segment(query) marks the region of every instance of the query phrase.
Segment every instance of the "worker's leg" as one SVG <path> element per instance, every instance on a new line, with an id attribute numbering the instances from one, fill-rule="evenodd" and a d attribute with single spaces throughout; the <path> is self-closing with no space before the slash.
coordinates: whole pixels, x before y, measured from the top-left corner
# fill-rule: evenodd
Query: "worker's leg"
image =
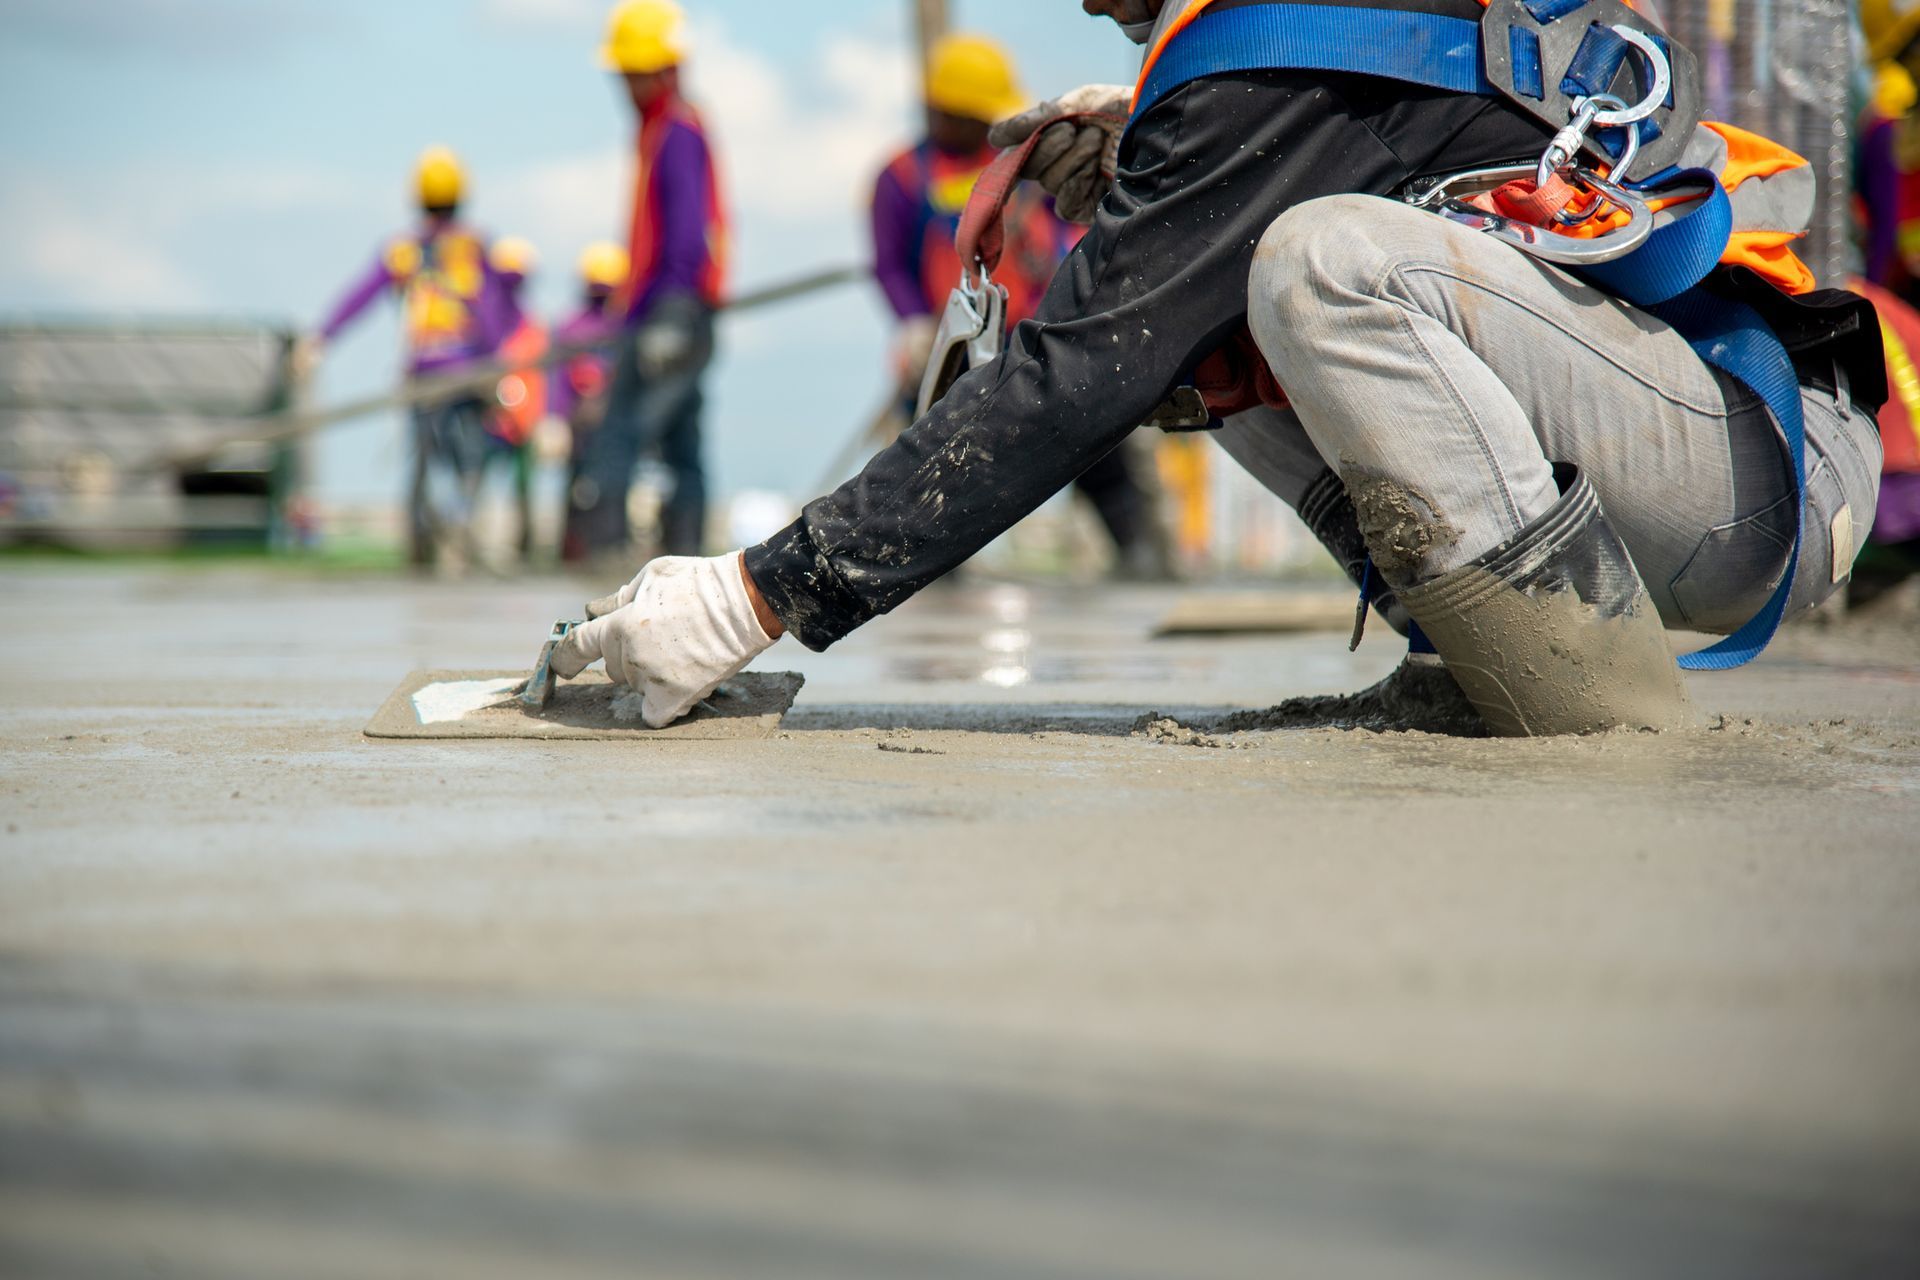
<path id="1" fill-rule="evenodd" d="M 660 388 L 659 401 L 665 412 L 659 421 L 659 450 L 661 462 L 671 474 L 673 487 L 661 510 L 661 547 L 664 555 L 698 556 L 703 546 L 707 499 L 702 444 L 703 391 L 697 373 L 690 377 L 677 376 Z"/>
<path id="2" fill-rule="evenodd" d="M 534 546 L 534 530 L 532 488 L 535 466 L 534 444 L 529 440 L 511 449 L 509 456 L 513 481 L 517 527 L 515 544 L 519 560 L 524 566 L 532 561 Z"/>
<path id="3" fill-rule="evenodd" d="M 631 341 L 623 342 L 603 419 L 587 436 L 570 499 L 578 513 L 577 528 L 587 556 L 625 548 L 630 540 L 627 506 L 634 471 L 639 459 L 643 425 L 650 390 L 640 375 Z"/>
<path id="4" fill-rule="evenodd" d="M 1359 588 L 1365 579 L 1368 552 L 1343 481 L 1320 455 L 1294 411 L 1263 406 L 1234 415 L 1212 434 L 1224 451 L 1265 487 L 1293 508 L 1317 539 Z M 1404 636 L 1409 623 L 1391 588 L 1379 581 L 1367 583 L 1376 611 Z"/>
<path id="5" fill-rule="evenodd" d="M 1250 290 L 1250 323 L 1317 450 L 1343 475 L 1378 568 L 1398 587 L 1429 581 L 1513 539 L 1561 499 L 1550 461 L 1572 463 L 1590 480 L 1667 623 L 1722 633 L 1739 627 L 1763 605 L 1786 562 L 1793 526 L 1790 471 L 1777 432 L 1758 397 L 1708 368 L 1677 333 L 1657 320 L 1479 233 L 1388 200 L 1335 197 L 1306 203 L 1278 219 L 1260 246 Z M 1863 528 L 1872 515 L 1877 436 L 1870 417 L 1811 390 L 1805 400 L 1810 472 L 1803 568 L 1796 581 L 1795 606 L 1815 604 L 1833 590 L 1835 563 L 1832 529 Z"/>
<path id="6" fill-rule="evenodd" d="M 696 317 L 694 348 L 686 362 L 650 382 L 641 415 L 641 440 L 654 450 L 673 478 L 673 489 L 662 508 L 661 548 L 665 555 L 698 556 L 704 543 L 707 495 L 702 442 L 705 373 L 713 353 L 713 313 L 704 311 Z"/>
<path id="7" fill-rule="evenodd" d="M 1659 621 L 1726 631 L 1759 610 L 1786 564 L 1795 516 L 1788 462 L 1762 403 L 1706 366 L 1671 328 L 1479 233 L 1385 200 L 1338 196 L 1298 207 L 1276 221 L 1261 243 L 1250 285 L 1250 326 L 1317 449 L 1340 472 L 1374 563 L 1475 705 L 1498 733 L 1547 733 L 1685 724 L 1691 717 Z M 1796 601 L 1824 599 L 1838 576 L 1827 533 L 1844 523 L 1838 504 L 1872 507 L 1872 489 L 1828 476 L 1811 491 L 1808 560 Z M 1809 435 L 1822 459 L 1829 444 L 1860 454 L 1832 395 L 1807 398 Z"/>
<path id="8" fill-rule="evenodd" d="M 1170 558 L 1152 530 L 1154 515 L 1147 492 L 1135 474 L 1128 442 L 1124 441 L 1077 477 L 1075 487 L 1089 499 L 1114 545 L 1119 577 L 1144 581 L 1164 580 L 1172 576 Z"/>
<path id="9" fill-rule="evenodd" d="M 416 567 L 428 566 L 433 560 L 435 539 L 430 496 L 430 472 L 436 437 L 435 420 L 441 407 L 423 405 L 414 407 L 410 419 L 410 472 L 408 496 L 409 562 Z"/>

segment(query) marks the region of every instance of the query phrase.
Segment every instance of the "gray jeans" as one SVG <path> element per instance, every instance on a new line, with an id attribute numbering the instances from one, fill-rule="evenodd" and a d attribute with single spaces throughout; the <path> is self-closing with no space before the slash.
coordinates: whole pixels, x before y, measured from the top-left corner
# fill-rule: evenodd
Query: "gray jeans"
<path id="1" fill-rule="evenodd" d="M 1226 451 L 1290 505 L 1317 473 L 1330 465 L 1345 481 L 1379 572 L 1397 587 L 1428 581 L 1512 538 L 1557 498 L 1551 462 L 1574 462 L 1590 477 L 1667 625 L 1714 633 L 1732 632 L 1763 606 L 1784 572 L 1793 535 L 1792 472 L 1779 432 L 1759 398 L 1703 363 L 1684 339 L 1662 322 L 1510 247 L 1429 213 L 1376 197 L 1338 196 L 1306 202 L 1278 218 L 1261 241 L 1250 282 L 1250 328 L 1295 408 L 1238 415 L 1216 436 Z M 1845 578 L 1873 517 L 1882 457 L 1873 417 L 1839 396 L 1809 388 L 1803 395 L 1808 443 L 1804 541 L 1790 609 L 1819 604 Z"/>

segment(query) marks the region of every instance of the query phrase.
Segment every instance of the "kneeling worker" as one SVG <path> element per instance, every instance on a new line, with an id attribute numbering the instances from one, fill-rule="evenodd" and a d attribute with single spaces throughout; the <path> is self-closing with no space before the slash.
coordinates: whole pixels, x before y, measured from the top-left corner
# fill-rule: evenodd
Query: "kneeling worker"
<path id="1" fill-rule="evenodd" d="M 905 600 L 1026 514 L 1131 431 L 1224 349 L 1258 352 L 1257 385 L 1285 389 L 1229 421 L 1222 443 L 1284 500 L 1342 513 L 1366 550 L 1358 576 L 1388 590 L 1495 733 L 1538 734 L 1687 724 L 1691 710 L 1662 625 L 1733 636 L 1683 663 L 1730 666 L 1759 650 L 1783 616 L 1819 603 L 1845 579 L 1876 502 L 1879 443 L 1872 413 L 1886 396 L 1878 329 L 1865 301 L 1819 291 L 1788 245 L 1812 208 L 1806 163 L 1766 140 L 1725 126 L 1700 127 L 1693 57 L 1616 0 L 1543 10 L 1462 0 L 1282 5 L 1236 0 L 1083 0 L 1150 49 L 1136 92 L 1083 89 L 995 138 L 1039 133 L 1031 163 L 1062 183 L 1063 155 L 1116 171 L 1087 232 L 1029 322 L 865 469 L 769 541 L 725 557 L 655 561 L 619 594 L 621 608 L 575 631 L 554 663 L 566 675 L 604 656 L 611 676 L 643 692 L 649 723 L 669 722 L 787 632 L 817 650 Z M 1428 179 L 1509 166 L 1515 181 L 1455 184 L 1427 193 Z"/>

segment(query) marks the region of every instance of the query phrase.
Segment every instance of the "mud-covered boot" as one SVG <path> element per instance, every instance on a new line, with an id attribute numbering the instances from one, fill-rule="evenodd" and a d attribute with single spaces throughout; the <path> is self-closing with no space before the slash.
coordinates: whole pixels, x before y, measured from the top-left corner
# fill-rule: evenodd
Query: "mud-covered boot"
<path id="1" fill-rule="evenodd" d="M 1317 539 L 1336 560 L 1358 590 L 1365 585 L 1369 554 L 1358 525 L 1354 507 L 1343 482 L 1333 470 L 1326 469 L 1308 485 L 1296 508 L 1297 513 Z M 1371 600 L 1372 608 L 1398 633 L 1405 637 L 1409 630 L 1409 618 L 1392 589 L 1385 586 L 1376 573 L 1371 582 L 1376 589 Z"/>
<path id="2" fill-rule="evenodd" d="M 1693 720 L 1690 702 L 1657 612 L 1621 540 L 1607 521 L 1594 488 L 1575 468 L 1562 465 L 1554 473 L 1563 493 L 1554 506 L 1511 540 L 1435 580 L 1399 591 L 1400 601 L 1443 658 L 1450 673 L 1498 736 L 1538 736 L 1594 732 L 1621 727 L 1664 730 L 1684 727 Z"/>

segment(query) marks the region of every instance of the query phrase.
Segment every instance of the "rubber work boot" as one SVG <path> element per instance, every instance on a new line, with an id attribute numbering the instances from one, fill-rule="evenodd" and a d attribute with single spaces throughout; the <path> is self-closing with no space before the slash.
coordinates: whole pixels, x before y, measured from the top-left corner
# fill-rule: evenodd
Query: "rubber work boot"
<path id="1" fill-rule="evenodd" d="M 1399 591 L 1400 601 L 1432 642 L 1456 680 L 1497 736 L 1541 736 L 1597 732 L 1620 727 L 1657 730 L 1681 728 L 1693 722 L 1690 703 L 1658 614 L 1624 546 L 1603 513 L 1596 490 L 1576 468 L 1562 464 L 1554 472 L 1563 494 L 1553 507 L 1511 540 L 1433 581 Z"/>
<path id="2" fill-rule="evenodd" d="M 1339 475 L 1329 468 L 1323 471 L 1309 484 L 1296 509 L 1298 515 L 1346 573 L 1357 589 L 1363 585 L 1369 554 L 1358 526 L 1353 504 Z M 1372 607 L 1399 635 L 1407 636 L 1409 628 L 1409 617 L 1392 590 L 1376 572 L 1373 577 Z"/>

